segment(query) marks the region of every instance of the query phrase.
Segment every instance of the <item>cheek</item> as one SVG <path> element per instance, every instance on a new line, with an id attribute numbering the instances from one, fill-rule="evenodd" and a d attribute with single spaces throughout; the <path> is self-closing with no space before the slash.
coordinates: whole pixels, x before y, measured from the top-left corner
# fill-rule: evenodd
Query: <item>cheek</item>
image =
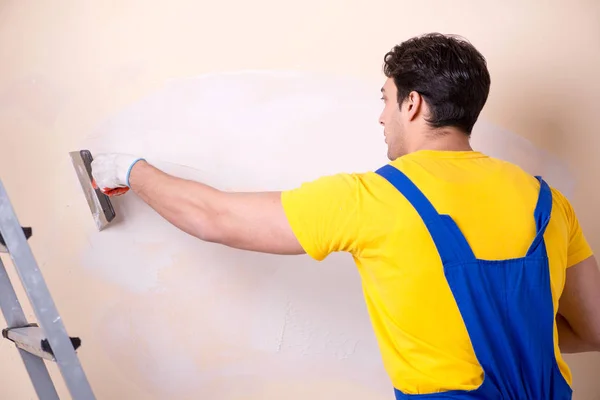
<path id="1" fill-rule="evenodd" d="M 394 122 L 394 111 L 393 106 L 387 105 L 384 108 L 380 117 L 381 121 L 387 126 L 388 126 Z"/>
<path id="2" fill-rule="evenodd" d="M 391 123 L 394 127 L 396 130 L 401 129 L 402 125 L 403 127 L 403 122 L 399 111 L 396 108 L 390 117 Z"/>

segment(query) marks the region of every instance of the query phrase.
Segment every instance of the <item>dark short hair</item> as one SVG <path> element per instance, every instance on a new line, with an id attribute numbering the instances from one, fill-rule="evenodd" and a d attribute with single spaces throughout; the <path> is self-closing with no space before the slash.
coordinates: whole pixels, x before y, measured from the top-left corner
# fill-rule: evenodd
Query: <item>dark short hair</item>
<path id="1" fill-rule="evenodd" d="M 428 104 L 430 111 L 427 121 L 433 127 L 438 128 L 446 126 L 457 127 L 469 135 L 488 97 L 490 86 L 490 77 L 485 58 L 475 47 L 462 37 L 437 33 L 431 33 L 409 39 L 396 46 L 385 55 L 383 69 L 386 77 L 393 78 L 398 92 L 398 103 L 402 104 L 412 90 L 418 92 Z"/>

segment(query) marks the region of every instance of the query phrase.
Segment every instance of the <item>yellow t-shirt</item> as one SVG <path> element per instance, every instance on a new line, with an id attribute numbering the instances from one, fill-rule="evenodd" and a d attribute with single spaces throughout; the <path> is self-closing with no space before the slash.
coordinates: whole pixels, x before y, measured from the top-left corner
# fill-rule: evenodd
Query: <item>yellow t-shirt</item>
<path id="1" fill-rule="evenodd" d="M 329 253 L 342 251 L 351 253 L 359 270 L 366 302 L 385 367 L 395 388 L 408 394 L 427 393 L 456 389 L 473 390 L 482 384 L 483 372 L 475 357 L 467 332 L 445 277 L 437 250 L 422 220 L 409 202 L 386 180 L 374 172 L 344 173 L 323 177 L 282 193 L 282 202 L 291 227 L 307 254 L 317 260 L 323 260 Z M 402 157 L 390 163 L 413 181 L 440 213 L 450 215 L 461 229 L 478 259 L 506 259 L 524 256 L 535 237 L 536 228 L 533 214 L 539 194 L 539 182 L 516 165 L 473 151 L 456 152 L 423 150 Z M 551 282 L 555 313 L 564 284 L 566 269 L 592 255 L 592 251 L 582 232 L 574 211 L 566 198 L 552 187 L 553 203 L 551 219 L 544 236 L 551 270 Z M 555 355 L 564 377 L 571 385 L 571 374 L 560 354 L 555 326 Z"/>

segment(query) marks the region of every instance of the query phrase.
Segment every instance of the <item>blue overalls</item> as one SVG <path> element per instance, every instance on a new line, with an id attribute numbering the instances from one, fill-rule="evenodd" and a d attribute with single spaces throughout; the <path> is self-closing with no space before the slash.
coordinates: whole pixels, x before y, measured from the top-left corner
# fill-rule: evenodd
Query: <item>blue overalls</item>
<path id="1" fill-rule="evenodd" d="M 428 394 L 405 394 L 395 389 L 396 399 L 422 398 L 427 399 L 517 399 L 521 400 L 572 399 L 572 390 L 560 372 L 555 358 L 553 336 L 554 312 L 550 282 L 549 264 L 543 235 L 550 219 L 552 207 L 552 196 L 550 188 L 541 177 L 537 177 L 540 183 L 540 191 L 534 214 L 537 230 L 537 234 L 524 257 L 505 260 L 485 260 L 477 259 L 463 234 L 450 216 L 439 214 L 424 195 L 409 178 L 396 168 L 388 164 L 376 172 L 389 181 L 414 207 L 424 222 L 436 246 L 442 261 L 446 279 L 465 323 L 476 356 L 484 371 L 484 381 L 477 389 L 470 391 L 457 390 Z"/>

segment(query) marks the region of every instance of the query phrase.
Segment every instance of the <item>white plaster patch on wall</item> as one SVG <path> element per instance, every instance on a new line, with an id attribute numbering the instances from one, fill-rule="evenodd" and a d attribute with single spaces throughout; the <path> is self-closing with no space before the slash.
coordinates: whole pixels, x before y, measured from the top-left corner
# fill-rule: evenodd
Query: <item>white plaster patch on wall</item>
<path id="1" fill-rule="evenodd" d="M 81 262 L 84 267 L 90 269 L 104 278 L 125 286 L 131 291 L 143 291 L 157 289 L 158 273 L 161 269 L 171 266 L 173 253 L 177 251 L 168 235 L 169 229 L 164 220 L 151 211 L 140 199 L 131 197 L 130 201 L 124 202 L 118 208 L 118 212 L 128 216 L 120 222 L 118 229 L 108 229 L 104 231 L 92 233 L 89 238 L 89 245 L 83 255 Z"/>
<path id="2" fill-rule="evenodd" d="M 120 375 L 125 375 L 130 381 L 157 398 L 185 398 L 185 392 L 226 399 L 242 393 L 260 398 L 259 394 L 271 386 L 303 382 L 308 388 L 322 380 L 329 382 L 346 382 L 346 389 L 354 388 L 363 393 L 370 393 L 372 399 L 389 396 L 390 389 L 388 379 L 380 368 L 348 362 L 340 358 L 316 358 L 310 354 L 299 357 L 289 352 L 281 353 L 253 351 L 244 326 L 237 327 L 235 321 L 223 325 L 216 316 L 225 313 L 231 319 L 242 319 L 242 325 L 250 326 L 257 316 L 253 307 L 240 304 L 236 309 L 229 307 L 229 312 L 224 313 L 232 303 L 222 304 L 220 299 L 209 300 L 215 293 L 199 294 L 170 289 L 161 293 L 130 296 L 125 295 L 113 306 L 107 309 L 96 322 L 103 354 L 114 361 L 114 366 Z M 371 360 L 379 360 L 375 348 L 370 355 Z M 360 335 L 360 329 L 350 330 L 349 335 Z M 264 322 L 266 313 L 257 317 Z M 234 332 L 224 332 L 226 327 Z M 147 312 L 150 304 L 153 312 Z"/>
<path id="3" fill-rule="evenodd" d="M 337 172 L 339 168 L 362 170 L 374 164 L 383 164 L 385 154 L 382 136 L 377 124 L 378 101 L 377 90 L 345 78 L 325 79 L 319 76 L 284 72 L 257 73 L 257 72 L 214 75 L 173 82 L 158 93 L 140 101 L 102 124 L 80 147 L 90 148 L 95 153 L 106 151 L 128 152 L 145 156 L 160 167 L 179 176 L 195 179 L 226 189 L 254 190 L 290 187 L 323 174 Z M 133 196 L 114 201 L 122 220 L 105 232 L 94 234 L 84 257 L 84 265 L 103 273 L 106 278 L 117 281 L 133 291 L 156 288 L 158 271 L 169 266 L 171 254 L 185 252 L 180 243 L 184 235 L 171 229 L 159 216 Z M 108 251 L 118 252 L 123 255 L 117 260 L 108 260 L 102 255 Z M 162 249 L 159 254 L 152 254 L 151 247 Z"/>
<path id="4" fill-rule="evenodd" d="M 175 309 L 169 310 L 170 302 L 155 302 L 164 298 L 130 297 L 124 299 L 108 309 L 106 313 L 97 320 L 99 333 L 103 338 L 102 345 L 107 356 L 112 359 L 119 358 L 119 362 L 113 365 L 120 373 L 127 375 L 130 381 L 152 394 L 157 387 L 162 396 L 179 396 L 195 388 L 199 370 L 193 350 L 196 346 L 193 335 L 182 336 L 175 320 L 183 311 Z M 154 312 L 148 313 L 144 307 L 153 303 Z"/>
<path id="5" fill-rule="evenodd" d="M 223 398 L 235 383 L 237 389 L 258 393 L 266 387 L 255 382 L 320 380 L 326 373 L 329 380 L 338 379 L 378 393 L 390 393 L 364 303 L 359 278 L 350 256 L 335 253 L 322 263 L 315 263 L 306 256 L 284 257 L 245 252 L 198 241 L 171 226 L 132 194 L 114 200 L 120 219 L 106 231 L 92 233 L 82 255 L 83 265 L 103 279 L 121 285 L 125 293 L 142 296 L 132 312 L 117 308 L 107 311 L 102 327 L 117 327 L 105 341 L 107 356 L 118 359 L 125 353 L 144 362 L 124 365 L 123 372 L 167 397 L 174 396 L 189 385 L 202 388 L 203 393 Z M 198 180 L 225 190 L 268 190 L 289 188 L 324 174 L 373 170 L 387 162 L 382 130 L 377 121 L 380 112 L 379 89 L 349 78 L 285 71 L 241 71 L 173 81 L 157 92 L 106 120 L 79 146 L 95 153 L 111 151 L 142 155 L 165 171 L 181 177 Z M 482 122 L 474 134 L 474 145 L 488 153 L 521 164 L 544 175 L 553 185 L 568 189 L 570 182 L 559 163 L 520 137 Z M 123 328 L 131 320 L 137 325 L 135 330 Z M 158 326 L 169 320 L 168 332 Z M 143 332 L 153 332 L 146 339 Z"/>
<path id="6" fill-rule="evenodd" d="M 269 73 L 232 73 L 175 81 L 154 95 L 144 99 L 102 124 L 86 142 L 96 150 L 127 151 L 189 166 L 216 177 L 220 186 L 233 184 L 250 188 L 294 185 L 296 181 L 326 173 L 338 172 L 339 168 L 362 170 L 385 162 L 385 147 L 377 119 L 380 110 L 379 89 L 348 78 L 333 78 L 316 75 L 273 71 Z"/>
<path id="7" fill-rule="evenodd" d="M 260 297 L 261 305 L 251 327 L 252 341 L 253 346 L 266 352 L 288 355 L 297 359 L 345 360 L 358 366 L 367 364 L 374 368 L 379 368 L 379 361 L 371 356 L 378 353 L 364 304 L 359 277 L 352 260 L 347 254 L 331 254 L 325 261 L 317 264 L 300 257 L 276 272 L 270 279 L 269 291 L 262 293 Z M 265 326 L 272 327 L 267 332 Z"/>

